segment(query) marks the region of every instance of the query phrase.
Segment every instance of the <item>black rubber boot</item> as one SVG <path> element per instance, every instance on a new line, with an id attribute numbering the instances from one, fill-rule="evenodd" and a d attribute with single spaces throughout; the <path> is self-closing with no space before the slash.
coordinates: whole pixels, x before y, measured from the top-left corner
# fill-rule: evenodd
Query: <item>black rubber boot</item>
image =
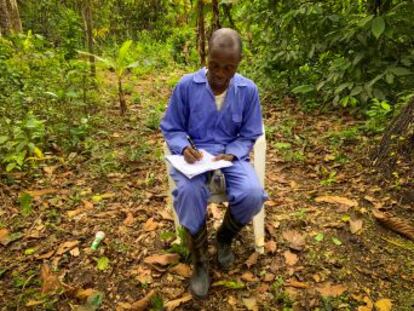
<path id="1" fill-rule="evenodd" d="M 235 258 L 231 246 L 233 239 L 244 226 L 234 219 L 230 212 L 230 208 L 227 208 L 222 224 L 217 232 L 217 253 L 218 261 L 222 269 L 226 270 L 230 269 L 230 268 L 233 263 Z"/>
<path id="2" fill-rule="evenodd" d="M 193 269 L 193 273 L 190 280 L 190 290 L 193 296 L 199 299 L 203 299 L 207 297 L 209 287 L 210 283 L 209 274 L 208 251 L 208 243 L 207 228 L 205 223 L 202 228 L 195 235 L 191 235 L 187 229 L 187 235 L 189 239 L 189 246 L 191 254 Z"/>

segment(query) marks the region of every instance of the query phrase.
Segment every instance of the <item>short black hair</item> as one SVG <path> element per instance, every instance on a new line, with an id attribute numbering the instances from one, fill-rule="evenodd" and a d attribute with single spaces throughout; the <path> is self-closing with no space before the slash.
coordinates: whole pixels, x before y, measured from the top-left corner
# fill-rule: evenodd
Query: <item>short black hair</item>
<path id="1" fill-rule="evenodd" d="M 233 49 L 237 48 L 238 51 L 241 57 L 242 53 L 242 41 L 240 36 L 238 32 L 230 28 L 220 28 L 212 33 L 208 44 L 209 50 L 211 50 L 213 46 L 226 49 Z"/>

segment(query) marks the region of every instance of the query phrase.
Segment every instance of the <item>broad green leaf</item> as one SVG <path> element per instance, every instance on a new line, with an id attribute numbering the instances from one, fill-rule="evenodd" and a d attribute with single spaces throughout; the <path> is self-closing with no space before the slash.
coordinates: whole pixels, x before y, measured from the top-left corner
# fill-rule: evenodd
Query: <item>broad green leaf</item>
<path id="1" fill-rule="evenodd" d="M 380 105 L 381 105 L 382 108 L 386 111 L 391 111 L 391 107 L 387 102 L 383 101 L 382 101 Z"/>
<path id="2" fill-rule="evenodd" d="M 391 73 L 387 73 L 385 77 L 386 82 L 389 84 L 393 84 L 394 80 L 394 75 Z"/>
<path id="3" fill-rule="evenodd" d="M 360 27 L 366 26 L 365 25 L 373 19 L 373 15 L 368 15 L 368 16 L 362 19 L 358 24 Z"/>
<path id="4" fill-rule="evenodd" d="M 324 238 L 324 234 L 322 233 L 318 233 L 314 238 L 317 242 L 321 242 Z"/>
<path id="5" fill-rule="evenodd" d="M 339 246 L 342 245 L 342 242 L 338 239 L 334 237 L 333 236 L 332 240 L 334 244 Z"/>
<path id="6" fill-rule="evenodd" d="M 11 172 L 15 167 L 16 169 L 17 163 L 13 162 L 11 163 L 9 163 L 6 167 L 6 172 Z"/>
<path id="7" fill-rule="evenodd" d="M 33 149 L 33 151 L 37 157 L 37 158 L 42 159 L 44 158 L 43 152 L 37 147 L 35 146 Z"/>
<path id="8" fill-rule="evenodd" d="M 6 136 L 0 136 L 0 145 L 5 143 L 8 139 L 8 137 Z"/>
<path id="9" fill-rule="evenodd" d="M 213 287 L 218 286 L 222 286 L 233 289 L 241 289 L 245 287 L 245 284 L 241 282 L 234 281 L 230 281 L 222 280 L 223 281 L 218 281 L 212 284 Z"/>
<path id="10" fill-rule="evenodd" d="M 347 222 L 351 219 L 350 215 L 344 215 L 341 219 L 342 221 Z"/>
<path id="11" fill-rule="evenodd" d="M 412 72 L 406 68 L 402 67 L 392 67 L 388 70 L 397 76 L 403 76 L 412 74 Z"/>
<path id="12" fill-rule="evenodd" d="M 348 88 L 353 86 L 353 83 L 351 82 L 345 82 L 347 83 L 343 83 L 336 88 L 334 93 L 337 94 L 341 93 L 344 89 Z"/>
<path id="13" fill-rule="evenodd" d="M 278 142 L 279 143 L 275 143 L 274 146 L 277 150 L 289 150 L 291 148 L 291 144 L 290 143 Z"/>
<path id="14" fill-rule="evenodd" d="M 129 49 L 133 42 L 132 40 L 128 40 L 124 42 L 119 50 L 118 54 L 117 63 L 122 66 L 122 64 L 127 55 Z"/>
<path id="15" fill-rule="evenodd" d="M 357 53 L 352 63 L 355 66 L 363 59 L 365 55 L 363 54 L 365 53 Z"/>
<path id="16" fill-rule="evenodd" d="M 107 257 L 103 256 L 104 257 L 100 257 L 97 261 L 97 266 L 98 270 L 104 271 L 105 270 L 109 268 L 109 259 Z"/>
<path id="17" fill-rule="evenodd" d="M 98 203 L 103 200 L 103 197 L 100 195 L 95 195 L 92 197 L 92 201 L 96 203 Z"/>
<path id="18" fill-rule="evenodd" d="M 373 34 L 377 39 L 381 36 L 385 29 L 385 21 L 383 17 L 381 16 L 376 16 L 372 22 L 372 27 L 371 29 Z"/>
<path id="19" fill-rule="evenodd" d="M 293 89 L 292 90 L 293 93 L 298 94 L 305 94 L 311 92 L 315 90 L 315 87 L 312 85 L 302 85 L 297 87 L 296 87 Z"/>
<path id="20" fill-rule="evenodd" d="M 355 86 L 352 90 L 350 94 L 350 96 L 354 96 L 359 94 L 363 91 L 363 87 L 361 86 Z"/>
<path id="21" fill-rule="evenodd" d="M 36 249 L 34 248 L 29 248 L 25 250 L 24 253 L 26 255 L 31 255 L 35 253 L 36 251 Z"/>

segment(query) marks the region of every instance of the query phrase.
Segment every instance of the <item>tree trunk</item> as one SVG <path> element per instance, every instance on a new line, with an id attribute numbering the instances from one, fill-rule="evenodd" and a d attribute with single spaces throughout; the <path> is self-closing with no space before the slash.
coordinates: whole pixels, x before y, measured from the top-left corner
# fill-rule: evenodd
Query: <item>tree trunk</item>
<path id="1" fill-rule="evenodd" d="M 401 149 L 401 143 L 405 143 L 405 147 L 410 151 L 414 140 L 413 136 L 407 137 L 414 134 L 409 134 L 409 128 L 413 126 L 414 122 L 414 97 L 410 101 L 402 110 L 391 122 L 384 134 L 379 147 L 373 158 L 373 165 L 385 169 L 389 172 L 391 171 L 395 163 L 397 156 Z"/>
<path id="2" fill-rule="evenodd" d="M 204 4 L 203 0 L 198 0 L 197 5 L 197 35 L 198 49 L 200 57 L 200 61 L 202 66 L 205 66 L 206 62 L 205 38 L 205 34 L 204 15 Z"/>
<path id="3" fill-rule="evenodd" d="M 226 4 L 222 4 L 225 16 L 227 16 L 227 18 L 229 22 L 231 28 L 235 30 L 237 30 L 236 26 L 235 25 L 234 21 L 232 17 L 231 12 L 232 5 L 230 4 L 224 3 Z"/>
<path id="4" fill-rule="evenodd" d="M 9 11 L 7 3 L 7 0 L 0 0 L 0 35 L 6 35 L 10 32 L 11 28 Z"/>
<path id="5" fill-rule="evenodd" d="M 93 26 L 92 15 L 91 0 L 86 0 L 84 6 L 82 9 L 82 12 L 84 23 L 86 42 L 89 54 L 93 54 L 94 52 L 93 35 Z M 96 58 L 91 55 L 89 56 L 90 70 L 90 74 L 94 79 L 96 76 L 96 70 L 95 59 Z"/>
<path id="6" fill-rule="evenodd" d="M 375 15 L 382 15 L 390 10 L 390 9 L 392 5 L 392 0 L 368 0 L 367 3 L 368 12 Z"/>
<path id="7" fill-rule="evenodd" d="M 5 0 L 8 1 L 8 5 L 10 21 L 10 25 L 13 32 L 16 33 L 22 32 L 22 25 L 19 13 L 18 5 L 16 0 Z"/>
<path id="8" fill-rule="evenodd" d="M 120 106 L 120 111 L 121 115 L 124 115 L 127 109 L 126 102 L 122 86 L 122 79 L 120 76 L 118 79 L 118 91 Z"/>
<path id="9" fill-rule="evenodd" d="M 221 28 L 219 16 L 219 5 L 218 0 L 212 0 L 212 9 L 213 13 L 212 18 L 212 32 L 214 32 L 216 30 Z"/>

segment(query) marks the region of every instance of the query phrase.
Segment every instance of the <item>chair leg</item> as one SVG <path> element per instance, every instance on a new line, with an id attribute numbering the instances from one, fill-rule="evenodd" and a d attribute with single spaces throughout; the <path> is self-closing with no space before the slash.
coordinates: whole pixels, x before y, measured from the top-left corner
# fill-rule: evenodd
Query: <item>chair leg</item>
<path id="1" fill-rule="evenodd" d="M 253 225 L 255 244 L 255 249 L 258 253 L 263 254 L 264 252 L 264 218 L 265 214 L 263 206 L 261 210 L 253 219 Z"/>
<path id="2" fill-rule="evenodd" d="M 175 228 L 176 234 L 177 239 L 173 242 L 178 243 L 182 242 L 181 241 L 179 234 L 180 223 L 179 220 L 178 216 L 174 208 L 173 202 L 173 198 L 172 191 L 173 191 L 175 187 L 173 179 L 172 180 L 171 176 L 168 176 L 168 181 L 169 187 L 167 195 L 168 197 L 168 205 L 171 210 L 173 214 Z"/>

